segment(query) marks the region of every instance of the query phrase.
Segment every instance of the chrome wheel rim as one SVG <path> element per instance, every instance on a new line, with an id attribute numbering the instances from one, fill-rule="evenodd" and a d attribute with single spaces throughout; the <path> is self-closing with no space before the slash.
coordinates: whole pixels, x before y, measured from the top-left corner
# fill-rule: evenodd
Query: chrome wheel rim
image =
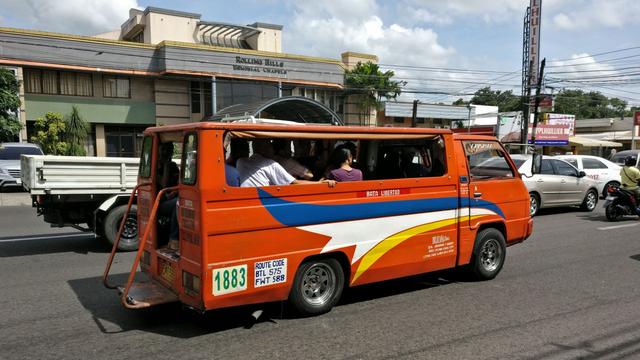
<path id="1" fill-rule="evenodd" d="M 534 195 L 530 195 L 530 215 L 534 215 L 537 211 L 538 208 L 537 199 Z"/>
<path id="2" fill-rule="evenodd" d="M 480 254 L 480 261 L 481 265 L 487 272 L 491 272 L 495 271 L 498 267 L 501 261 L 502 257 L 502 249 L 497 239 L 490 239 L 486 241 L 482 247 Z"/>
<path id="3" fill-rule="evenodd" d="M 303 276 L 301 284 L 302 288 L 302 298 L 308 303 L 314 306 L 322 306 L 329 302 L 335 292 L 336 280 L 336 276 L 334 270 L 329 266 L 323 263 L 317 263 L 310 266 Z"/>
<path id="4" fill-rule="evenodd" d="M 587 209 L 592 210 L 596 207 L 596 205 L 597 201 L 596 196 L 593 192 L 589 192 L 587 195 L 587 202 L 586 200 Z"/>

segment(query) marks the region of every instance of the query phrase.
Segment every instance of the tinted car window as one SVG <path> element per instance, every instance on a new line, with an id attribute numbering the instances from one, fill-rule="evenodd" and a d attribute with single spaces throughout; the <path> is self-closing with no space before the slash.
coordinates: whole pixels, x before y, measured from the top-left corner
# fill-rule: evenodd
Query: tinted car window
<path id="1" fill-rule="evenodd" d="M 578 168 L 578 164 L 577 159 L 562 159 L 564 160 L 577 168 Z M 583 162 L 584 164 L 584 160 L 583 158 Z"/>
<path id="2" fill-rule="evenodd" d="M 554 173 L 553 168 L 551 164 L 551 161 L 546 159 L 543 159 L 541 163 L 541 174 L 549 175 L 553 175 Z"/>
<path id="3" fill-rule="evenodd" d="M 568 164 L 562 161 L 556 160 L 554 160 L 554 166 L 556 170 L 556 174 L 558 175 L 569 176 L 577 176 L 577 173 L 575 168 Z"/>
<path id="4" fill-rule="evenodd" d="M 501 147 L 497 142 L 485 141 L 465 141 L 464 144 L 469 166 L 469 171 L 472 178 L 477 179 L 503 178 L 507 177 L 510 178 L 514 177 L 514 173 L 507 161 Z"/>
<path id="5" fill-rule="evenodd" d="M 525 160 L 523 159 L 512 159 L 517 169 L 518 167 L 518 169 L 524 164 Z"/>
<path id="6" fill-rule="evenodd" d="M 7 147 L 0 147 L 0 160 L 19 160 L 21 154 L 30 155 L 43 155 L 42 151 L 38 148 L 34 147 L 18 146 L 9 146 Z"/>
<path id="7" fill-rule="evenodd" d="M 583 168 L 586 169 L 606 169 L 607 167 L 605 164 L 598 160 L 589 158 L 583 158 Z"/>

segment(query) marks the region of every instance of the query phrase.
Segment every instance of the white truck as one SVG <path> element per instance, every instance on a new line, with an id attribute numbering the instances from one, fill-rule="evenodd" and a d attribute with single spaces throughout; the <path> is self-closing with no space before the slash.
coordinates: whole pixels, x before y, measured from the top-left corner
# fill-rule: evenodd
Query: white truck
<path id="1" fill-rule="evenodd" d="M 87 157 L 38 155 L 22 155 L 21 160 L 21 176 L 23 187 L 31 194 L 33 207 L 37 208 L 37 215 L 42 215 L 45 221 L 55 227 L 68 226 L 85 231 L 92 231 L 98 236 L 103 237 L 113 244 L 130 195 L 137 182 L 139 158 Z M 138 249 L 138 236 L 135 204 L 125 223 L 125 227 L 121 239 L 119 249 L 125 251 Z"/>

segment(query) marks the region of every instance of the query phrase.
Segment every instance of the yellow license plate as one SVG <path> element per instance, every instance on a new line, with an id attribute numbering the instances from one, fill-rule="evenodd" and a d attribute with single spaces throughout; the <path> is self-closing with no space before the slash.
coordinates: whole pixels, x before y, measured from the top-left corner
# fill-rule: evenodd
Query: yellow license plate
<path id="1" fill-rule="evenodd" d="M 174 283 L 173 282 L 175 278 L 175 271 L 172 267 L 170 263 L 165 261 L 161 261 L 160 264 L 160 276 L 164 279 L 170 283 Z"/>

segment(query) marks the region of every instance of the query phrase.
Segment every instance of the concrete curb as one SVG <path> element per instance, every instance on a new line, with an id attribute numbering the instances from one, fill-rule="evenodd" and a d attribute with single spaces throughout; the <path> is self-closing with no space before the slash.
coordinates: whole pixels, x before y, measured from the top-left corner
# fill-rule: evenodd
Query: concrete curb
<path id="1" fill-rule="evenodd" d="M 29 193 L 23 192 L 14 192 L 12 193 L 0 193 L 0 206 L 31 206 L 32 202 Z"/>

